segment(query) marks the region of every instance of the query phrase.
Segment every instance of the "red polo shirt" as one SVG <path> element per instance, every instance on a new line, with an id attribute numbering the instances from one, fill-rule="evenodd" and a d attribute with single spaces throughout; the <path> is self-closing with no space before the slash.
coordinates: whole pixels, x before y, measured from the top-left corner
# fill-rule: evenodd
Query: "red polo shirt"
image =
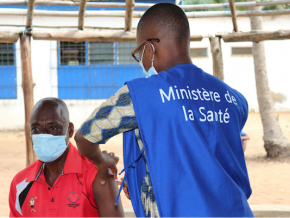
<path id="1" fill-rule="evenodd" d="M 77 149 L 72 144 L 71 143 L 65 163 L 63 172 L 54 183 L 53 187 L 50 187 L 45 180 L 43 169 L 43 162 L 38 160 L 17 174 L 14 178 L 11 184 L 9 197 L 10 217 L 16 217 L 20 216 L 29 217 L 62 217 L 66 216 L 73 217 L 98 217 L 98 209 L 93 195 L 92 184 L 98 171 L 97 170 L 92 162 L 80 155 Z"/>

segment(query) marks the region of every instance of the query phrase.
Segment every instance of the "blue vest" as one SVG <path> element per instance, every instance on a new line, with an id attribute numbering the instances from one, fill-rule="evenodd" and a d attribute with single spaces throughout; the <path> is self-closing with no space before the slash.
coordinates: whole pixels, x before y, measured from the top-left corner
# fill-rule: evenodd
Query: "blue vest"
<path id="1" fill-rule="evenodd" d="M 192 64 L 181 64 L 173 67 L 149 78 L 140 78 L 127 82 L 134 108 L 141 136 L 145 149 L 146 158 L 160 216 L 165 217 L 186 217 L 190 216 L 209 217 L 213 216 L 226 217 L 230 216 L 234 217 L 253 216 L 247 201 L 251 194 L 251 190 L 242 147 L 240 132 L 246 121 L 248 113 L 247 101 L 241 94 L 213 76 L 204 72 Z M 144 158 L 139 158 L 140 154 L 134 130 L 124 133 L 124 165 L 128 167 L 126 171 L 127 182 L 132 203 L 136 216 L 144 216 L 141 198 L 141 182 L 146 172 Z"/>

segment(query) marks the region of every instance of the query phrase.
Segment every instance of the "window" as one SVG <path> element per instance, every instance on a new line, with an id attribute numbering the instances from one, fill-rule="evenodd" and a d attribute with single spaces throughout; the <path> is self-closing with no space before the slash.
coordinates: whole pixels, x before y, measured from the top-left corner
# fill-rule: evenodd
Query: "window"
<path id="1" fill-rule="evenodd" d="M 16 74 L 15 57 L 15 53 L 14 44 L 12 43 L 0 43 L 0 99 L 13 99 L 17 98 L 17 85 Z"/>
<path id="2" fill-rule="evenodd" d="M 141 68 L 131 55 L 131 52 L 136 48 L 136 43 L 99 42 L 70 43 L 64 42 L 59 42 L 59 52 L 60 60 L 58 66 L 58 88 L 59 98 L 66 99 L 107 99 L 119 89 L 123 86 L 126 81 L 143 76 Z"/>
<path id="3" fill-rule="evenodd" d="M 14 44 L 10 43 L 0 43 L 0 65 L 3 66 L 10 65 L 8 66 L 14 65 Z"/>
<path id="4" fill-rule="evenodd" d="M 88 42 L 89 50 L 89 64 L 114 64 L 115 57 L 114 56 L 114 44 L 116 43 L 108 42 L 90 42 L 89 44 Z"/>
<path id="5" fill-rule="evenodd" d="M 118 64 L 135 64 L 137 63 L 135 59 L 133 57 L 132 59 L 131 53 L 136 47 L 136 43 L 118 43 Z"/>
<path id="6" fill-rule="evenodd" d="M 190 48 L 190 54 L 191 58 L 197 58 L 204 57 L 208 57 L 208 53 L 207 48 Z"/>
<path id="7" fill-rule="evenodd" d="M 61 42 L 60 45 L 60 64 L 63 65 L 78 65 L 85 64 L 86 60 L 85 59 L 85 44 L 84 42 L 78 43 L 65 42 Z"/>
<path id="8" fill-rule="evenodd" d="M 232 47 L 232 56 L 236 56 L 247 55 L 252 55 L 252 47 Z"/>

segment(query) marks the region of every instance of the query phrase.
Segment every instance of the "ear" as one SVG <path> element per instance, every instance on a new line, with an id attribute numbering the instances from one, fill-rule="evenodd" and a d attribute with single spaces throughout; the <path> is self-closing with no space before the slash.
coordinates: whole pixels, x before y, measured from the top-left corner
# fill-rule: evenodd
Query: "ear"
<path id="1" fill-rule="evenodd" d="M 68 129 L 69 137 L 70 138 L 73 136 L 74 132 L 74 124 L 70 122 L 69 125 Z"/>

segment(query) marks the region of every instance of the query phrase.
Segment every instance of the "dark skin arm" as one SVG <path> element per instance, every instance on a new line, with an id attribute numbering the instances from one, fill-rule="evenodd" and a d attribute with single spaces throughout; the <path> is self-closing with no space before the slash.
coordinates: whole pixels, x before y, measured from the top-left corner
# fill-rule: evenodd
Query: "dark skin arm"
<path id="1" fill-rule="evenodd" d="M 98 173 L 93 183 L 93 191 L 96 202 L 98 206 L 99 216 L 102 217 L 124 217 L 124 213 L 122 205 L 121 199 L 119 198 L 117 207 L 115 204 L 115 201 L 118 194 L 118 188 L 117 184 L 113 175 L 109 175 L 109 173 L 106 174 L 106 183 L 102 186 L 100 182 L 101 177 L 99 173 Z"/>
<path id="2" fill-rule="evenodd" d="M 112 169 L 114 174 L 114 178 L 118 177 L 117 176 L 117 170 L 116 163 L 113 158 L 106 154 L 102 153 L 100 149 L 99 144 L 95 144 L 89 141 L 83 137 L 79 130 L 78 130 L 75 135 L 75 139 L 79 152 L 84 156 L 92 161 L 95 165 L 99 172 L 98 173 L 99 180 L 98 181 L 103 185 L 104 185 L 107 178 L 107 172 L 110 167 Z M 116 183 L 115 180 L 114 183 Z"/>

